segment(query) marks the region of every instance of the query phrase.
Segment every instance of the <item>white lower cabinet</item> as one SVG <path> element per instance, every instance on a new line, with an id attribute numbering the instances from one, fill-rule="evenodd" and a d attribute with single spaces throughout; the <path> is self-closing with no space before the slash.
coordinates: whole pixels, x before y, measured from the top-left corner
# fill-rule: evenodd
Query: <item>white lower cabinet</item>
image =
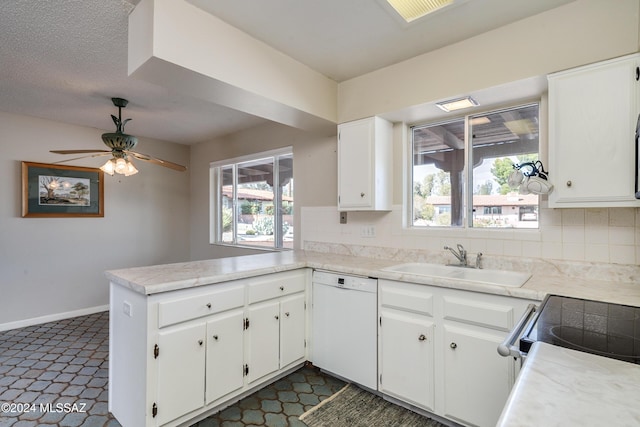
<path id="1" fill-rule="evenodd" d="M 305 320 L 306 314 L 306 305 L 304 292 L 290 297 L 283 298 L 280 304 L 280 320 L 280 368 L 284 368 L 306 357 L 306 324 Z"/>
<path id="2" fill-rule="evenodd" d="M 299 293 L 291 296 L 283 297 L 277 299 L 250 305 L 248 311 L 249 326 L 248 331 L 248 383 L 253 383 L 270 374 L 286 367 L 297 361 L 303 361 L 305 357 L 305 293 Z"/>
<path id="3" fill-rule="evenodd" d="M 480 426 L 494 426 L 500 415 L 514 382 L 514 359 L 501 357 L 497 353 L 497 348 L 504 338 L 499 334 L 444 325 L 444 332 L 444 416 L 469 425 Z"/>
<path id="4" fill-rule="evenodd" d="M 249 325 L 248 332 L 248 356 L 247 360 L 248 376 L 248 382 L 252 383 L 279 369 L 279 347 L 280 340 L 279 325 L 280 303 L 276 300 L 250 306 L 248 312 Z"/>
<path id="5" fill-rule="evenodd" d="M 244 322 L 243 312 L 241 309 L 218 315 L 209 320 L 206 325 L 207 344 L 206 361 L 206 405 L 244 387 L 244 366 L 243 362 L 244 348 L 243 336 Z"/>
<path id="6" fill-rule="evenodd" d="M 511 358 L 504 358 L 497 353 L 497 346 L 506 336 L 531 301 L 502 296 L 384 280 L 379 280 L 379 363 L 381 375 L 379 389 L 384 394 L 463 425 L 483 427 L 495 426 L 515 379 L 515 361 Z"/>
<path id="7" fill-rule="evenodd" d="M 379 353 L 380 378 L 379 389 L 384 393 L 430 411 L 434 411 L 434 323 L 428 316 L 382 308 L 380 315 L 380 329 L 382 337 Z"/>
<path id="8" fill-rule="evenodd" d="M 110 333 L 109 408 L 123 427 L 169 427 L 188 424 L 193 418 L 226 405 L 243 394 L 258 388 L 306 361 L 306 290 L 312 274 L 309 269 L 298 269 L 223 283 L 147 296 L 117 284 L 111 283 Z"/>
<path id="9" fill-rule="evenodd" d="M 155 408 L 162 408 L 157 411 L 157 423 L 161 425 L 177 418 L 181 415 L 200 408 L 204 405 L 205 379 L 204 373 L 206 352 L 204 344 L 206 327 L 205 323 L 199 323 L 194 325 L 179 327 L 159 333 L 158 340 L 158 348 L 162 350 L 162 355 L 158 350 L 157 377 L 157 402 Z"/>

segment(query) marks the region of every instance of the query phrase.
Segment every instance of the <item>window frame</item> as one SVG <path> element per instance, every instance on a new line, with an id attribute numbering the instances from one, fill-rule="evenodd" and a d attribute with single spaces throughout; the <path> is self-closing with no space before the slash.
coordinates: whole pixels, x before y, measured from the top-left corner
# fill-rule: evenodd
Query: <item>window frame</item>
<path id="1" fill-rule="evenodd" d="M 290 156 L 293 167 L 294 159 L 293 146 L 288 146 L 282 148 L 260 152 L 218 161 L 210 162 L 209 166 L 210 184 L 210 244 L 215 245 L 271 251 L 280 251 L 293 250 L 293 247 L 283 247 L 284 239 L 282 216 L 283 205 L 281 199 L 283 190 L 275 183 L 279 182 L 280 167 L 279 162 L 280 157 Z M 238 166 L 246 162 L 273 159 L 273 182 L 274 206 L 273 246 L 243 244 L 238 242 L 237 227 L 238 221 L 237 214 L 239 203 L 237 197 L 238 189 L 237 174 Z M 233 177 L 231 206 L 234 213 L 232 223 L 232 234 L 233 238 L 231 242 L 223 241 L 222 237 L 223 233 L 222 212 L 223 203 L 220 189 L 222 185 L 222 171 L 226 168 L 231 168 Z M 290 214 L 294 216 L 294 211 Z M 277 199 L 281 202 L 276 203 Z"/>
<path id="2" fill-rule="evenodd" d="M 538 158 L 542 157 L 543 148 L 542 123 L 543 100 L 539 98 L 520 100 L 507 104 L 484 109 L 475 109 L 464 114 L 453 116 L 438 116 L 431 120 L 415 122 L 406 125 L 405 141 L 403 145 L 404 163 L 403 186 L 404 190 L 403 211 L 403 229 L 418 233 L 437 230 L 447 232 L 467 232 L 471 230 L 481 231 L 490 230 L 505 230 L 525 232 L 540 232 L 540 224 L 534 228 L 473 227 L 473 171 L 468 167 L 472 164 L 473 158 L 471 131 L 471 119 L 476 116 L 483 115 L 488 115 L 505 111 L 537 105 L 539 122 L 538 137 Z M 413 194 L 414 178 L 414 152 L 413 127 L 436 126 L 454 122 L 464 119 L 464 150 L 463 191 L 463 217 L 461 226 L 417 226 L 413 224 L 414 206 Z M 542 199 L 538 198 L 538 212 L 540 211 Z"/>

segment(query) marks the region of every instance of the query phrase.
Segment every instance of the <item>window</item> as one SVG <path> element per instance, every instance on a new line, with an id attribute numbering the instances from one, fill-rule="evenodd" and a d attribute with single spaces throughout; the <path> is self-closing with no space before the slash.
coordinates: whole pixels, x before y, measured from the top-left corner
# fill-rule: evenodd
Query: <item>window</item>
<path id="1" fill-rule="evenodd" d="M 453 227 L 538 228 L 538 195 L 522 194 L 508 186 L 508 178 L 515 164 L 538 161 L 539 133 L 538 104 L 530 104 L 508 109 L 467 116 L 440 123 L 415 126 L 411 129 L 412 161 L 412 205 L 410 211 L 410 224 L 414 227 L 448 226 Z"/>
<path id="2" fill-rule="evenodd" d="M 212 190 L 212 243 L 269 248 L 293 248 L 293 155 L 290 147 L 286 149 L 261 153 L 254 155 L 211 164 Z"/>

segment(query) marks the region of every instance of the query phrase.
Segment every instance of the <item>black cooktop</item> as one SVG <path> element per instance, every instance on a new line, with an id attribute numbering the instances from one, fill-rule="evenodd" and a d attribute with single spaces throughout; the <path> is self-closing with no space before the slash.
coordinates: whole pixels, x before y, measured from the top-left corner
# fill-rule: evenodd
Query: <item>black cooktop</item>
<path id="1" fill-rule="evenodd" d="M 542 302 L 532 323 L 525 331 L 520 341 L 520 350 L 526 353 L 533 342 L 540 341 L 562 347 L 590 353 L 634 363 L 640 364 L 640 307 L 617 304 L 553 295 L 548 295 Z"/>

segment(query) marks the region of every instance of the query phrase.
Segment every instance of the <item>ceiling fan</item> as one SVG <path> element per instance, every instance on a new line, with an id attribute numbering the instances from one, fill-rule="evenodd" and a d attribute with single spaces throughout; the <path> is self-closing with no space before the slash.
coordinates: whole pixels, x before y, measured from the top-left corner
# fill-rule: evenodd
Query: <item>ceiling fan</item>
<path id="1" fill-rule="evenodd" d="M 130 158 L 133 158 L 173 169 L 179 171 L 185 171 L 186 167 L 178 164 L 133 151 L 132 150 L 136 145 L 138 141 L 136 137 L 124 133 L 124 125 L 132 119 L 121 120 L 121 111 L 128 103 L 127 99 L 117 98 L 112 98 L 113 105 L 118 107 L 118 117 L 111 115 L 116 127 L 116 131 L 102 134 L 102 140 L 109 150 L 82 149 L 76 150 L 50 150 L 51 153 L 62 154 L 89 154 L 89 155 L 78 157 L 57 162 L 55 163 L 61 163 L 86 158 L 98 157 L 112 155 L 112 158 L 107 161 L 100 169 L 110 175 L 117 173 L 129 176 L 138 173 Z"/>

